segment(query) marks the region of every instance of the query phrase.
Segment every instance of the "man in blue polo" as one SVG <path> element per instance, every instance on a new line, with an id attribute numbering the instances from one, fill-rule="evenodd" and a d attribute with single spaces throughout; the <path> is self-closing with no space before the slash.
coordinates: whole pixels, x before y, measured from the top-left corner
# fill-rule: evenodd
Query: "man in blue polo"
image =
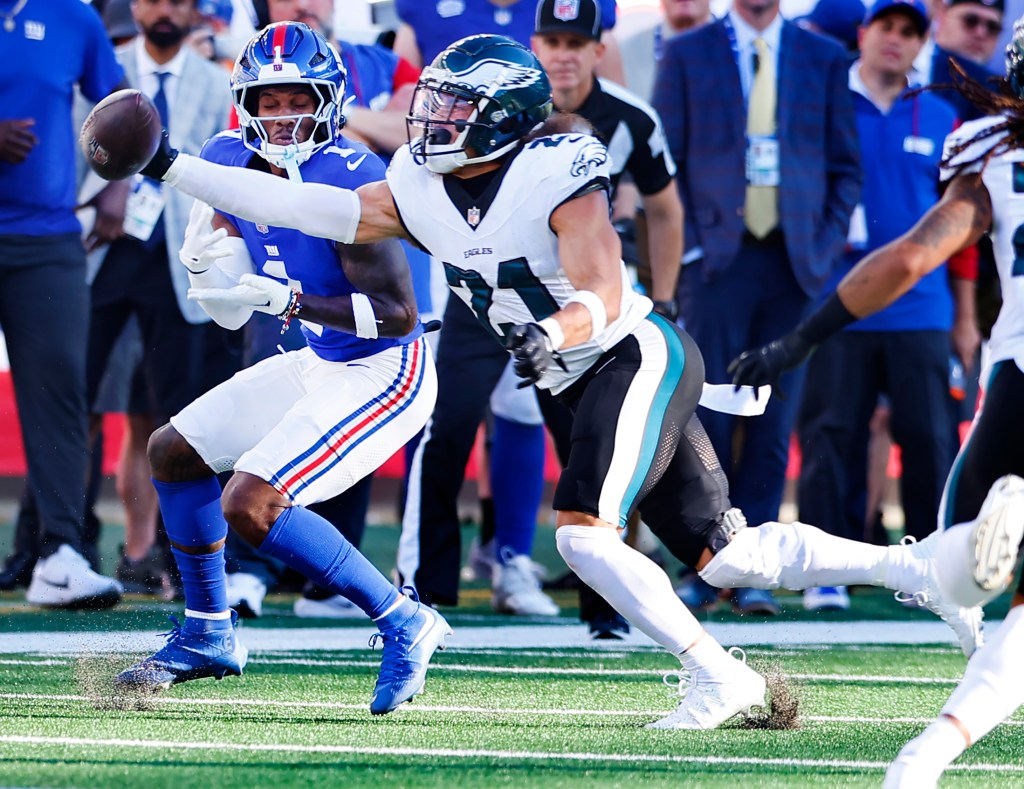
<path id="1" fill-rule="evenodd" d="M 76 134 L 72 120 L 73 88 L 77 85 L 88 98 L 96 102 L 121 85 L 123 77 L 98 13 L 80 0 L 0 0 L 0 48 L 5 60 L 0 85 L 0 325 L 6 341 L 24 441 L 30 487 L 38 503 L 42 526 L 38 555 L 27 594 L 29 603 L 57 607 L 103 607 L 115 604 L 122 594 L 118 582 L 95 573 L 81 554 L 87 456 L 85 368 L 89 307 L 85 257 L 80 226 L 74 215 L 76 200 L 75 166 Z M 123 183 L 110 185 L 96 200 L 98 223 L 86 243 L 94 245 L 120 236 L 127 190 Z M 15 546 L 17 552 L 36 558 L 31 546 Z"/>
<path id="2" fill-rule="evenodd" d="M 860 539 L 863 535 L 868 425 L 882 393 L 888 397 L 892 407 L 891 430 L 903 453 L 902 499 L 907 533 L 920 539 L 934 531 L 940 497 L 957 446 L 950 424 L 951 403 L 948 382 L 954 303 L 946 266 L 940 267 L 884 311 L 853 324 L 822 347 L 809 362 L 799 420 L 799 432 L 803 454 L 799 491 L 800 518 L 838 536 Z M 905 96 L 912 87 L 913 62 L 927 36 L 928 17 L 922 0 L 876 0 L 859 31 L 861 57 L 850 71 L 865 178 L 862 200 L 851 218 L 847 251 L 820 298 L 831 295 L 839 281 L 863 256 L 908 231 L 938 199 L 938 169 L 945 137 L 957 125 L 953 109 L 939 96 L 929 92 Z M 808 589 L 804 602 L 808 608 L 844 608 L 849 605 L 844 589 Z"/>

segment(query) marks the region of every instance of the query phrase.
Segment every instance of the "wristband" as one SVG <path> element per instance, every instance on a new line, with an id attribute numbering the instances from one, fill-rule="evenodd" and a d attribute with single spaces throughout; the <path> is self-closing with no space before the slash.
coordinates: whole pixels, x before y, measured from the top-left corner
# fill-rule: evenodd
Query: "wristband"
<path id="1" fill-rule="evenodd" d="M 567 300 L 566 307 L 570 303 L 580 303 L 590 312 L 592 326 L 590 339 L 596 338 L 603 332 L 607 325 L 607 313 L 603 300 L 596 294 L 591 291 L 580 290 Z"/>
<path id="2" fill-rule="evenodd" d="M 814 346 L 820 345 L 823 341 L 848 325 L 859 319 L 849 311 L 838 297 L 838 293 L 833 293 L 825 302 L 796 328 L 795 333 Z"/>
<path id="3" fill-rule="evenodd" d="M 378 339 L 378 322 L 375 315 L 372 304 L 367 296 L 363 293 L 353 292 L 351 296 L 353 315 L 357 337 L 368 339 Z"/>
<path id="4" fill-rule="evenodd" d="M 289 328 L 292 318 L 301 311 L 300 295 L 298 291 L 292 290 L 289 302 L 285 310 L 279 316 L 282 321 L 281 334 L 285 334 Z"/>
<path id="5" fill-rule="evenodd" d="M 536 324 L 543 330 L 550 340 L 552 346 L 552 350 L 556 351 L 560 349 L 565 341 L 565 337 L 564 332 L 559 323 L 554 317 L 549 317 Z"/>

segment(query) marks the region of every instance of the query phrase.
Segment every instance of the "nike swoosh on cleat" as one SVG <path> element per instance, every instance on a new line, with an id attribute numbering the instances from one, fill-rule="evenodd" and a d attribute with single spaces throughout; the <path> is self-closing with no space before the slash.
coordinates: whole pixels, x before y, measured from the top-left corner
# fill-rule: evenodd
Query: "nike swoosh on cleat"
<path id="1" fill-rule="evenodd" d="M 58 583 L 45 578 L 41 580 L 48 585 L 56 588 L 65 589 L 69 588 L 69 579 L 67 576 L 62 583 Z"/>
<path id="2" fill-rule="evenodd" d="M 352 161 L 346 161 L 346 166 L 349 171 L 354 171 L 366 158 L 367 154 L 362 154 L 359 158 Z"/>

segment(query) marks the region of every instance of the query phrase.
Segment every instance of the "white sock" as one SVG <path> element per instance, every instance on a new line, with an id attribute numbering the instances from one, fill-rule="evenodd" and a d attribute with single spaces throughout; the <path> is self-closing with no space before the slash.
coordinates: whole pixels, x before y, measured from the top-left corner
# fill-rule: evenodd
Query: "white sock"
<path id="1" fill-rule="evenodd" d="M 730 656 L 716 640 L 704 631 L 703 635 L 694 646 L 679 656 L 683 667 L 692 674 L 699 670 L 703 672 L 706 676 L 717 677 L 727 673 L 729 668 L 735 668 L 738 664 L 736 660 Z"/>
<path id="2" fill-rule="evenodd" d="M 953 716 L 963 724 L 973 744 L 1009 716 L 1024 703 L 1024 675 L 1020 670 L 1020 656 L 1024 648 L 1024 605 L 1011 609 L 1006 618 L 989 642 L 975 653 L 968 662 L 963 678 L 943 708 L 943 714 Z"/>
<path id="3" fill-rule="evenodd" d="M 719 588 L 749 587 L 773 589 L 780 587 L 795 590 L 818 586 L 883 585 L 893 549 L 836 537 L 808 524 L 768 522 L 760 526 L 743 529 L 698 573 L 706 582 Z M 896 546 L 901 552 L 907 549 Z"/>
<path id="4" fill-rule="evenodd" d="M 623 543 L 614 529 L 592 526 L 568 525 L 557 528 L 556 542 L 560 554 L 572 570 L 586 583 L 601 595 L 634 626 L 675 655 L 680 656 L 704 634 L 702 641 L 716 643 L 676 595 L 666 573 L 647 557 Z"/>
<path id="5" fill-rule="evenodd" d="M 967 746 L 963 733 L 948 717 L 940 716 L 919 735 L 904 746 L 897 757 L 897 761 L 911 761 L 932 768 L 936 779 L 957 758 L 963 753 Z"/>

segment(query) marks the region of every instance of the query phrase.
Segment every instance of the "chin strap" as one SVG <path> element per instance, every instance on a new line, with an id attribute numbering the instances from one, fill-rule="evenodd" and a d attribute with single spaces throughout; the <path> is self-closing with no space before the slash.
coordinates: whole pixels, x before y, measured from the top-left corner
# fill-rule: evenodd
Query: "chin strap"
<path id="1" fill-rule="evenodd" d="M 300 184 L 303 180 L 299 170 L 299 165 L 296 161 L 296 151 L 293 147 L 289 147 L 284 156 L 283 164 L 289 180 Z"/>

